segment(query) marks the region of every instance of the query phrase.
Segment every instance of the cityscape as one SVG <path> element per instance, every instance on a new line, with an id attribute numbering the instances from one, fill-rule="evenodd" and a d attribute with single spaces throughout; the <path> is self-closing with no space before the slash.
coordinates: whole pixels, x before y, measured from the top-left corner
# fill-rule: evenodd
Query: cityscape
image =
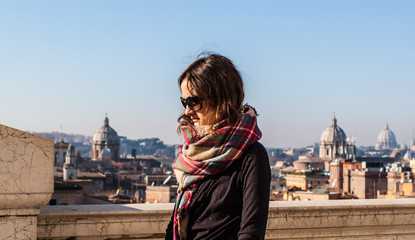
<path id="1" fill-rule="evenodd" d="M 374 146 L 355 146 L 355 136 L 347 136 L 345 132 L 339 125 L 335 116 L 332 116 L 330 124 L 322 133 L 319 142 L 305 147 L 267 148 L 272 174 L 270 193 L 270 201 L 295 201 L 347 199 L 372 199 L 415 198 L 414 180 L 415 166 L 415 137 L 410 141 L 410 145 L 398 144 L 394 133 L 386 121 L 384 129 L 380 130 Z M 69 135 L 61 133 L 38 133 L 38 135 L 50 138 L 55 141 L 55 190 L 50 204 L 56 205 L 63 204 L 153 203 L 174 203 L 177 192 L 177 182 L 172 170 L 172 164 L 174 160 L 174 145 L 165 145 L 159 138 L 131 140 L 121 136 L 109 125 L 109 118 L 105 116 L 102 126 L 96 130 L 92 138 L 79 135 Z"/>

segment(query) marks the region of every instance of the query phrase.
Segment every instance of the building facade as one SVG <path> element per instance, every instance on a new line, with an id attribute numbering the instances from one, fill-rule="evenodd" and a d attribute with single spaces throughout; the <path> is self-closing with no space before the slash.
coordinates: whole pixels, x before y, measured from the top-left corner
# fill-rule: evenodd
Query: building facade
<path id="1" fill-rule="evenodd" d="M 66 155 L 65 162 L 63 169 L 63 179 L 64 181 L 75 180 L 77 179 L 76 158 L 75 159 L 74 147 L 71 145 L 73 144 L 69 144 Z"/>
<path id="2" fill-rule="evenodd" d="M 111 160 L 118 162 L 120 158 L 120 139 L 117 133 L 114 129 L 110 127 L 107 115 L 104 120 L 104 125 L 96 131 L 93 137 L 92 144 L 92 154 L 91 161 L 106 161 L 104 165 L 112 162 L 107 157 L 107 155 L 110 154 Z"/>
<path id="3" fill-rule="evenodd" d="M 329 182 L 329 176 L 325 175 L 321 172 L 303 172 L 301 173 L 287 173 L 286 178 L 285 176 L 287 188 L 288 187 L 297 187 L 303 190 L 317 189 L 318 188 L 327 185 Z"/>
<path id="4" fill-rule="evenodd" d="M 67 152 L 69 145 L 70 144 L 63 141 L 65 140 L 62 140 L 54 144 L 54 165 L 57 167 L 61 167 L 64 165 Z"/>
<path id="5" fill-rule="evenodd" d="M 337 125 L 337 120 L 334 115 L 332 118 L 331 125 L 324 130 L 321 136 L 320 141 L 320 146 L 319 157 L 323 160 L 333 160 L 337 158 L 341 158 L 348 159 L 353 158 L 355 153 L 355 147 L 353 142 L 349 143 L 346 135 L 342 128 Z"/>

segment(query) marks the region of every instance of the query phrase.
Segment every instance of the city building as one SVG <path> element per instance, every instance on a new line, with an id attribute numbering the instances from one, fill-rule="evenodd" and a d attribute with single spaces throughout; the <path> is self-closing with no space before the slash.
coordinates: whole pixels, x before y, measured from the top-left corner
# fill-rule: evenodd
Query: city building
<path id="1" fill-rule="evenodd" d="M 177 185 L 173 186 L 164 185 L 160 186 L 147 186 L 146 191 L 146 202 L 151 203 L 174 203 L 176 199 L 177 195 L 177 190 L 178 186 Z"/>
<path id="2" fill-rule="evenodd" d="M 386 194 L 387 190 L 387 174 L 383 168 L 383 163 L 379 162 L 350 162 L 343 166 L 343 194 L 348 195 L 353 195 L 361 199 L 376 199 L 381 194 Z"/>
<path id="3" fill-rule="evenodd" d="M 302 190 L 307 190 L 320 188 L 329 184 L 329 176 L 320 171 L 311 172 L 291 172 L 286 174 L 285 178 L 287 187 L 296 187 Z"/>
<path id="4" fill-rule="evenodd" d="M 398 186 L 399 183 L 408 182 L 413 182 L 413 175 L 411 172 L 411 168 L 402 164 L 393 157 L 358 157 L 354 160 L 337 160 L 330 163 L 330 180 L 331 188 L 343 193 L 343 195 L 354 196 L 361 199 L 392 198 L 390 197 L 385 197 L 385 195 L 394 195 L 399 194 L 401 187 Z"/>
<path id="5" fill-rule="evenodd" d="M 66 143 L 62 138 L 62 140 L 54 144 L 54 163 L 55 167 L 62 167 L 65 162 L 66 155 L 69 145 L 69 143 Z"/>
<path id="6" fill-rule="evenodd" d="M 284 167 L 284 163 L 283 161 L 279 161 L 274 164 L 276 165 L 271 166 L 271 177 L 270 190 L 274 190 L 284 188 L 286 185 L 286 183 L 284 175 L 282 174 L 282 170 Z"/>
<path id="7" fill-rule="evenodd" d="M 378 198 L 384 198 L 388 199 L 395 198 L 403 198 L 408 197 L 415 198 L 414 177 L 413 168 L 405 164 L 399 163 L 388 164 L 386 168 L 387 176 L 387 193 L 378 196 Z"/>
<path id="8" fill-rule="evenodd" d="M 104 120 L 104 125 L 96 131 L 93 137 L 92 142 L 92 155 L 91 160 L 94 161 L 105 163 L 104 167 L 110 167 L 111 161 L 103 162 L 103 154 L 110 154 L 112 160 L 118 162 L 120 158 L 120 139 L 117 133 L 114 129 L 110 127 L 107 115 Z"/>
<path id="9" fill-rule="evenodd" d="M 330 161 L 339 158 L 350 159 L 354 158 L 355 152 L 354 140 L 352 138 L 349 142 L 346 135 L 342 128 L 337 125 L 337 120 L 334 115 L 331 121 L 331 125 L 324 130 L 321 136 L 320 141 L 320 145 L 319 156 L 322 160 L 326 160 Z"/>
<path id="10" fill-rule="evenodd" d="M 318 157 L 314 157 L 306 156 L 302 155 L 304 156 L 299 156 L 297 160 L 293 162 L 293 167 L 295 171 L 319 170 L 323 171 L 324 170 L 329 170 L 328 165 L 328 161 L 326 160 L 322 160 L 322 159 Z"/>
<path id="11" fill-rule="evenodd" d="M 66 181 L 71 180 L 75 180 L 77 179 L 77 175 L 76 160 L 74 152 L 74 147 L 70 144 L 69 144 L 66 155 L 65 162 L 63 169 L 63 180 Z"/>

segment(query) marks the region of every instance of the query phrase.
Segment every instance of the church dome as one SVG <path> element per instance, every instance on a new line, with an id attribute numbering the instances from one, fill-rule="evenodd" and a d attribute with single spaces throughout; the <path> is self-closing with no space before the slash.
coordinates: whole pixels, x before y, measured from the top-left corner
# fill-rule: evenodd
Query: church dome
<path id="1" fill-rule="evenodd" d="M 386 123 L 385 127 L 379 134 L 377 138 L 377 142 L 375 148 L 377 150 L 389 150 L 398 147 L 395 135 L 394 134 L 389 128 L 388 123 Z"/>
<path id="2" fill-rule="evenodd" d="M 105 142 L 109 144 L 119 144 L 120 140 L 120 139 L 117 133 L 114 129 L 109 126 L 109 121 L 107 117 L 105 117 L 104 121 L 104 125 L 96 131 L 93 137 L 93 142 Z"/>
<path id="3" fill-rule="evenodd" d="M 337 124 L 337 120 L 334 115 L 331 122 L 331 125 L 324 130 L 321 136 L 320 143 L 321 144 L 333 144 L 336 142 L 345 142 L 347 138 L 345 133 Z"/>
<path id="4" fill-rule="evenodd" d="M 111 155 L 111 150 L 107 147 L 106 147 L 101 151 L 101 155 L 103 155 L 108 154 L 106 155 Z"/>

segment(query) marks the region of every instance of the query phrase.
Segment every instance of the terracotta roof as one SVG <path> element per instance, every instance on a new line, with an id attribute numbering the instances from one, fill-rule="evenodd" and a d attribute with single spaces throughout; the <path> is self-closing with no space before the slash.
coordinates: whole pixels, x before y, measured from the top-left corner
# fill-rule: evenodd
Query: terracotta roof
<path id="1" fill-rule="evenodd" d="M 62 140 L 54 144 L 54 147 L 57 148 L 65 148 L 67 149 L 69 145 L 69 143 L 64 142 L 63 138 Z"/>

